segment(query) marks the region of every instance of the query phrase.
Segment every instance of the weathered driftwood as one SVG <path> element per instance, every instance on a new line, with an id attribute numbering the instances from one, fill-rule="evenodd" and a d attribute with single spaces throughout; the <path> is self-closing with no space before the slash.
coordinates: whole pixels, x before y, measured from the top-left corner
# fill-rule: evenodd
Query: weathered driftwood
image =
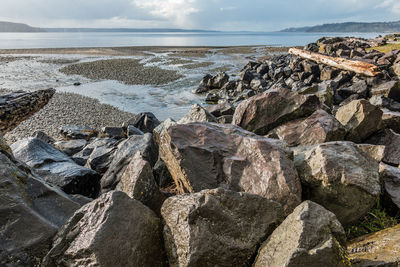
<path id="1" fill-rule="evenodd" d="M 333 57 L 307 51 L 294 48 L 289 49 L 289 53 L 300 57 L 314 61 L 320 64 L 323 64 L 340 69 L 351 71 L 362 75 L 374 77 L 381 73 L 378 67 L 372 64 L 360 61 L 350 60 L 338 57 Z"/>
<path id="2" fill-rule="evenodd" d="M 0 96 L 0 131 L 5 133 L 12 130 L 20 123 L 31 116 L 45 106 L 49 101 L 55 93 L 55 89 L 47 89 L 31 92 L 18 91 L 9 94 Z"/>

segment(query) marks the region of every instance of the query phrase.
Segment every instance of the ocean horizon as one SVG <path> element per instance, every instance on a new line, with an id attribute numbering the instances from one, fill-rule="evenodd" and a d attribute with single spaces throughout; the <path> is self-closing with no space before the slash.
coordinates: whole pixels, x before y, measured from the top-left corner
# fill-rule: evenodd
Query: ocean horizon
<path id="1" fill-rule="evenodd" d="M 330 33 L 276 32 L 148 32 L 53 32 L 36 32 L 34 33 L 0 33 L 0 49 L 21 49 L 44 48 L 63 48 L 86 47 L 110 47 L 133 46 L 171 46 L 175 47 L 182 46 L 255 46 L 259 45 L 264 46 L 302 46 L 315 41 L 320 38 L 325 36 L 330 37 L 335 36 L 339 36 L 343 37 L 350 36 L 365 38 L 373 38 L 384 33 Z"/>

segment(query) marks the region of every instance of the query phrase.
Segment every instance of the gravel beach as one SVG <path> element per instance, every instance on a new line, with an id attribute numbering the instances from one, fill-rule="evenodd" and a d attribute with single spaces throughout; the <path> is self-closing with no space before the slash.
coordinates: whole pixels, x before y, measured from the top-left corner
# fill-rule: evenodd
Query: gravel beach
<path id="1" fill-rule="evenodd" d="M 132 59 L 111 59 L 107 60 L 101 60 L 89 62 L 73 64 L 60 69 L 60 72 L 70 75 L 81 75 L 89 79 L 98 80 L 102 79 L 115 80 L 128 84 L 155 85 L 165 84 L 176 80 L 183 77 L 175 71 L 162 69 L 158 67 L 146 67 L 140 63 L 140 60 Z"/>
<path id="2" fill-rule="evenodd" d="M 11 144 L 21 138 L 28 137 L 34 132 L 39 130 L 44 132 L 55 139 L 60 139 L 58 128 L 64 125 L 85 125 L 99 130 L 105 126 L 121 126 L 123 122 L 129 120 L 134 114 L 122 111 L 110 105 L 101 104 L 98 100 L 75 94 L 57 92 L 46 106 L 34 115 L 20 124 L 12 131 L 7 133 L 5 136 L 6 141 Z M 0 90 L 1 95 L 10 92 L 5 90 Z"/>

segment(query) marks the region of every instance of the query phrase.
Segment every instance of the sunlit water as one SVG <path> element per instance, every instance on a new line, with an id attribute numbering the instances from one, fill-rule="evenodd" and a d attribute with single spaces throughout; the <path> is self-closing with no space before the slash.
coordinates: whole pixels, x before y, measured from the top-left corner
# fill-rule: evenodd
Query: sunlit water
<path id="1" fill-rule="evenodd" d="M 108 57 L 76 55 L 28 55 L 33 57 L 31 58 L 8 62 L 0 62 L 0 88 L 15 90 L 34 90 L 53 87 L 59 91 L 76 93 L 98 99 L 102 103 L 113 105 L 123 110 L 135 113 L 144 112 L 152 112 L 161 120 L 171 117 L 177 120 L 186 114 L 192 104 L 197 103 L 204 104 L 204 96 L 195 95 L 191 92 L 198 84 L 201 78 L 207 73 L 215 74 L 215 68 L 227 67 L 229 75 L 235 75 L 248 62 L 248 58 L 255 55 L 232 54 L 224 55 L 215 51 L 204 58 L 187 58 L 196 62 L 212 62 L 211 66 L 195 69 L 185 69 L 180 65 L 168 64 L 168 53 L 152 53 L 147 57 L 127 57 L 141 59 L 143 63 L 158 66 L 162 68 L 176 70 L 181 73 L 184 77 L 174 82 L 161 86 L 126 85 L 120 82 L 107 80 L 101 81 L 95 81 L 76 75 L 68 76 L 58 71 L 64 65 L 44 63 L 39 61 L 51 59 L 76 59 L 82 62 L 113 58 L 117 57 Z M 376 37 L 376 33 L 333 34 L 299 33 L 232 33 L 221 32 L 217 33 L 0 33 L 0 49 L 13 48 L 49 48 L 72 47 L 105 47 L 128 46 L 229 46 L 252 45 L 277 45 L 286 46 L 303 45 L 316 40 L 322 36 L 357 36 L 367 38 Z M 158 58 L 161 62 L 149 63 L 153 58 Z M 81 82 L 82 86 L 72 86 L 76 82 Z"/>

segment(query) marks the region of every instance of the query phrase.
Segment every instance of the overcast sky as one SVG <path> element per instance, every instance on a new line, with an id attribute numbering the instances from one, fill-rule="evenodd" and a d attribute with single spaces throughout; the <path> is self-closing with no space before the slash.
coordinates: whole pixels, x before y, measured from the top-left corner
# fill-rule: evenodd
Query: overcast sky
<path id="1" fill-rule="evenodd" d="M 119 27 L 142 28 L 180 28 L 191 29 L 228 30 L 273 31 L 288 27 L 303 26 L 335 22 L 356 21 L 370 22 L 375 21 L 389 21 L 400 20 L 400 0 L 0 0 L 0 20 L 4 21 L 21 22 L 40 27 Z"/>

